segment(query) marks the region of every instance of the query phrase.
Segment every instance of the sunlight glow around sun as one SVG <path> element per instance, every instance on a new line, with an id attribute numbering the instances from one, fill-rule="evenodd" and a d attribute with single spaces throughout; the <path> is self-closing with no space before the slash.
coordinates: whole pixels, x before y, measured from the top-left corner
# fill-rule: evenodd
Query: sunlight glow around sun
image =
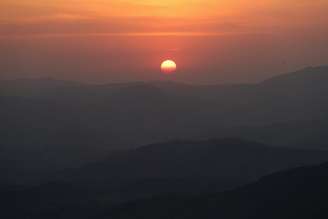
<path id="1" fill-rule="evenodd" d="M 177 68 L 177 66 L 175 62 L 171 60 L 167 60 L 163 62 L 162 61 L 161 67 L 161 71 L 165 74 L 171 74 L 175 72 Z"/>

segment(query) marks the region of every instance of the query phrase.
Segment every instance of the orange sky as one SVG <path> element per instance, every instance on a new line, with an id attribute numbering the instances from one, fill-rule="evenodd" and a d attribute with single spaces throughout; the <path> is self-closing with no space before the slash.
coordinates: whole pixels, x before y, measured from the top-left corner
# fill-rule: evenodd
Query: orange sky
<path id="1" fill-rule="evenodd" d="M 328 1 L 324 0 L 231 0 L 143 0 L 136 1 L 132 0 L 8 0 L 1 0 L 0 7 L 1 30 L 2 34 L 16 33 L 20 34 L 71 33 L 122 33 L 131 34 L 140 33 L 155 34 L 169 32 L 181 32 L 209 34 L 262 32 L 273 32 L 290 28 L 294 29 L 311 28 L 313 24 L 318 28 L 326 26 L 327 21 Z"/>
<path id="2" fill-rule="evenodd" d="M 178 80 L 195 81 L 252 81 L 261 79 L 281 71 L 293 70 L 304 66 L 328 63 L 328 0 L 322 0 L 164 0 L 30 0 L 0 0 L 0 56 L 6 58 L 0 59 L 0 78 L 39 76 L 56 76 L 65 78 L 101 81 L 132 80 L 155 80 L 161 77 L 148 72 L 155 72 L 163 59 L 171 58 L 177 60 L 180 73 L 176 76 Z M 50 67 L 56 64 L 56 68 Z"/>

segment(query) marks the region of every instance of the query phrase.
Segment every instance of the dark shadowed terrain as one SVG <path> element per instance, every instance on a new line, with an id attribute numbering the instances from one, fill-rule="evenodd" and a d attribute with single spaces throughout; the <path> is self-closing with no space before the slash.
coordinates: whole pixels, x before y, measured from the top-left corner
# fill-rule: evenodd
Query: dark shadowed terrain
<path id="1" fill-rule="evenodd" d="M 3 187 L 0 191 L 0 201 L 14 218 L 19 218 L 25 216 L 29 218 L 40 218 L 44 217 L 57 218 L 67 218 L 74 217 L 91 218 L 114 214 L 113 218 L 134 218 L 135 214 L 142 218 L 154 217 L 165 218 L 177 218 L 186 213 L 188 217 L 193 218 L 195 213 L 212 218 L 213 215 L 221 215 L 220 205 L 224 204 L 223 210 L 234 208 L 235 201 L 242 206 L 242 202 L 257 207 L 255 198 L 249 203 L 243 193 L 237 198 L 230 200 L 230 195 L 227 200 L 231 202 L 231 206 L 225 201 L 226 195 L 234 192 L 220 193 L 226 190 L 230 190 L 256 180 L 263 176 L 278 170 L 293 168 L 308 164 L 316 164 L 328 160 L 328 152 L 271 147 L 261 144 L 234 139 L 224 139 L 198 142 L 172 142 L 164 144 L 151 145 L 132 150 L 112 154 L 106 160 L 85 166 L 81 168 L 69 170 L 60 174 L 50 183 L 46 183 L 36 186 L 19 186 Z M 262 182 L 273 183 L 272 187 L 277 186 L 271 176 L 262 178 L 259 182 L 245 188 L 261 189 Z M 265 193 L 274 195 L 268 186 L 263 188 Z M 254 195 L 260 199 L 264 198 L 256 190 Z M 315 177 L 321 177 L 317 173 L 313 173 Z M 239 196 L 240 189 L 235 191 Z M 288 179 L 287 184 L 293 182 Z M 248 194 L 253 196 L 252 191 Z"/>
<path id="2" fill-rule="evenodd" d="M 303 167 L 273 174 L 262 178 L 258 181 L 235 189 L 217 193 L 205 193 L 201 195 L 194 195 L 168 194 L 147 199 L 143 199 L 123 204 L 112 204 L 104 198 L 95 200 L 90 195 L 90 190 L 83 189 L 66 185 L 54 184 L 49 184 L 41 187 L 26 189 L 11 190 L 7 188 L 6 192 L 1 192 L 1 204 L 3 208 L 2 214 L 11 218 L 73 218 L 77 217 L 82 218 L 170 218 L 244 218 L 326 218 L 328 214 L 326 202 L 328 193 L 327 187 L 328 179 L 328 174 L 327 163 L 319 166 Z"/>
<path id="3" fill-rule="evenodd" d="M 271 218 L 326 218 L 328 215 L 327 199 L 328 191 L 327 187 L 328 179 L 328 163 L 317 166 L 303 167 L 273 174 L 262 178 L 258 181 L 236 189 L 220 193 L 195 197 L 187 197 L 169 196 L 150 199 L 142 201 L 134 202 L 124 205 L 102 212 L 105 217 L 99 216 L 99 218 L 193 218 L 232 218 L 236 219 L 241 218 Z"/>
<path id="4" fill-rule="evenodd" d="M 94 85 L 48 79 L 29 79 L 0 82 L 0 203 L 6 218 L 116 218 L 192 218 L 221 218 L 225 219 L 258 218 L 324 218 L 328 215 L 326 205 L 328 174 L 327 164 L 319 165 L 328 161 L 328 142 L 326 134 L 328 130 L 328 66 L 309 68 L 275 77 L 257 84 L 227 85 L 195 85 L 172 82 L 141 82 L 122 84 Z"/>
<path id="5" fill-rule="evenodd" d="M 165 82 L 116 84 L 106 85 L 89 85 L 48 79 L 4 81 L 0 82 L 0 129 L 1 133 L 0 144 L 0 159 L 3 169 L 3 181 L 16 182 L 36 182 L 51 172 L 60 171 L 69 167 L 76 167 L 105 158 L 113 150 L 133 148 L 143 145 L 180 139 L 193 140 L 232 137 L 239 137 L 272 145 L 313 149 L 318 148 L 327 149 L 325 134 L 328 129 L 328 120 L 327 116 L 328 104 L 327 98 L 328 66 L 308 68 L 269 79 L 259 84 L 204 86 Z"/>

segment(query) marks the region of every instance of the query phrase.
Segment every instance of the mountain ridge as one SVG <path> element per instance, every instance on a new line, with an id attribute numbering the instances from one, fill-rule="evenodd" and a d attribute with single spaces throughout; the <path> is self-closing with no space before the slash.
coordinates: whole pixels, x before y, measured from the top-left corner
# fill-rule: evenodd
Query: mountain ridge
<path id="1" fill-rule="evenodd" d="M 163 81 L 159 80 L 153 81 L 138 81 L 128 82 L 106 83 L 87 83 L 75 81 L 68 80 L 64 80 L 52 78 L 28 78 L 0 80 L 0 84 L 7 84 L 5 83 L 14 84 L 33 84 L 33 82 L 44 83 L 80 85 L 96 87 L 122 87 L 122 88 L 131 86 L 154 85 L 160 87 L 174 87 L 178 86 L 187 87 L 218 87 L 252 85 L 276 83 L 285 79 L 294 79 L 300 76 L 310 78 L 314 76 L 317 78 L 325 76 L 328 81 L 328 65 L 321 65 L 319 66 L 310 66 L 291 72 L 284 73 L 272 76 L 257 83 L 229 83 L 207 84 L 197 84 L 185 82 L 165 80 Z"/>
<path id="2" fill-rule="evenodd" d="M 155 85 L 140 83 L 134 84 L 131 88 L 128 84 L 122 87 L 77 85 L 54 86 L 48 90 L 32 86 L 31 92 L 27 92 L 23 89 L 3 92 L 4 87 L 0 86 L 0 131 L 4 134 L 0 141 L 0 148 L 3 152 L 0 157 L 3 162 L 3 171 L 6 176 L 9 172 L 11 177 L 32 176 L 21 172 L 38 169 L 46 172 L 79 166 L 87 163 L 101 160 L 114 150 L 128 149 L 157 142 L 165 142 L 172 139 L 200 139 L 223 138 L 229 136 L 244 138 L 277 146 L 309 148 L 327 148 L 328 144 L 324 134 L 328 121 L 327 112 L 328 108 L 326 79 L 322 82 L 323 86 L 310 83 L 304 84 L 300 87 L 286 86 L 243 85 L 223 86 L 187 86 L 174 83 Z M 306 74 L 312 77 L 312 71 L 324 72 L 315 68 Z M 7 168 L 13 167 L 10 172 Z"/>

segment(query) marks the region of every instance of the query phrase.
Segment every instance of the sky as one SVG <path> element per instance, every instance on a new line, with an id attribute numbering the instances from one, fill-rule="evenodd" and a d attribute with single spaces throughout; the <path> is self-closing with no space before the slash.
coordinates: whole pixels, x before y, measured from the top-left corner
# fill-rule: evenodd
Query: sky
<path id="1" fill-rule="evenodd" d="M 59 79 L 92 82 L 117 82 L 143 80 L 175 80 L 196 83 L 234 83 L 259 81 L 277 74 L 313 65 L 321 65 L 328 64 L 328 0 L 322 0 L 165 0 L 92 0 L 0 0 L 0 79 L 7 79 L 37 77 L 49 77 Z M 169 76 L 161 74 L 159 66 L 166 59 L 172 59 L 177 63 L 178 71 L 174 74 Z"/>

